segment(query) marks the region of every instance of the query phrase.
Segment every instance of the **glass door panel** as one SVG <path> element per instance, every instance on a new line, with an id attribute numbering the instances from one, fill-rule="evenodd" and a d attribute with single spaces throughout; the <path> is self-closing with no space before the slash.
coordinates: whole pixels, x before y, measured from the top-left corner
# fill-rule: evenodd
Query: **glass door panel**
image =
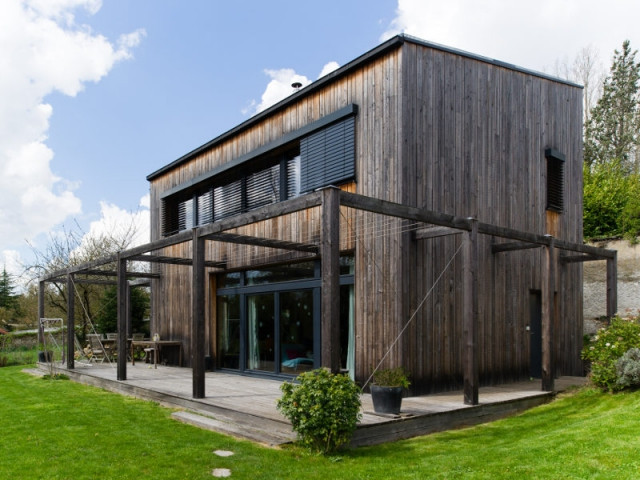
<path id="1" fill-rule="evenodd" d="M 279 318 L 281 373 L 295 374 L 312 369 L 314 365 L 313 306 L 313 290 L 308 290 L 283 292 L 279 294 L 280 312 Z"/>
<path id="2" fill-rule="evenodd" d="M 247 369 L 275 372 L 275 345 L 274 341 L 275 335 L 274 294 L 270 293 L 269 294 L 247 295 L 247 330 L 246 363 Z"/>
<path id="3" fill-rule="evenodd" d="M 239 362 L 240 358 L 240 308 L 239 295 L 222 295 L 217 297 L 217 358 L 218 368 L 227 368 L 236 369 L 240 368 Z"/>

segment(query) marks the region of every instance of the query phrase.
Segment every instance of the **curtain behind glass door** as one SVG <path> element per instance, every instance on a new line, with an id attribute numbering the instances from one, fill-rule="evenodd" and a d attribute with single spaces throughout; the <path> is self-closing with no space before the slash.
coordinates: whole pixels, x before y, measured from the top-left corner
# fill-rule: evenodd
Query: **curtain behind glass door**
<path id="1" fill-rule="evenodd" d="M 275 372 L 275 345 L 274 341 L 275 331 L 274 304 L 274 294 L 270 293 L 266 294 L 252 295 L 247 296 L 247 353 L 246 364 L 248 369 Z"/>

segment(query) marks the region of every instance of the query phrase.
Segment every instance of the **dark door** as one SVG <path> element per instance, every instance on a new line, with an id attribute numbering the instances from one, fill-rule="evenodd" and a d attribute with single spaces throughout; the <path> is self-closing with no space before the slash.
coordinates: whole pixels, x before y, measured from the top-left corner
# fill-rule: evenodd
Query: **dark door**
<path id="1" fill-rule="evenodd" d="M 542 321 L 542 312 L 541 291 L 532 291 L 530 294 L 530 322 L 529 326 L 530 342 L 530 376 L 533 378 L 541 378 L 542 356 L 542 341 L 541 337 Z"/>

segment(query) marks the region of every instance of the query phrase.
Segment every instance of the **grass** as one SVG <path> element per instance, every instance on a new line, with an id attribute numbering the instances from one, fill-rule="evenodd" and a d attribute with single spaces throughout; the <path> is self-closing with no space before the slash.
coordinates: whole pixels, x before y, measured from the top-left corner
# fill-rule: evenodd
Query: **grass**
<path id="1" fill-rule="evenodd" d="M 593 479 L 628 479 L 640 477 L 640 391 L 613 395 L 586 389 L 562 397 L 552 403 L 511 418 L 485 425 L 372 447 L 353 449 L 333 457 L 316 457 L 296 447 L 272 449 L 178 423 L 169 418 L 171 411 L 154 403 L 137 400 L 64 380 L 45 380 L 22 373 L 20 367 L 0 368 L 0 478 L 101 479 L 211 479 L 213 468 L 229 468 L 234 479 L 426 479 L 493 479 L 508 478 Z M 212 454 L 217 449 L 234 451 L 234 456 L 223 458 Z"/>

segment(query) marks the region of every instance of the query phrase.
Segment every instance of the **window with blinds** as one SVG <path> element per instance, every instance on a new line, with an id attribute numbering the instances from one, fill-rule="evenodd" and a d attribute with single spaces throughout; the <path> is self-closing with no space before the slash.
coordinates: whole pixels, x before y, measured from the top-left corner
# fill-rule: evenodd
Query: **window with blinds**
<path id="1" fill-rule="evenodd" d="M 221 186 L 215 187 L 213 191 L 214 209 L 214 221 L 242 212 L 242 179 L 240 179 Z"/>
<path id="2" fill-rule="evenodd" d="M 301 139 L 300 143 L 301 163 L 301 191 L 305 193 L 324 186 L 335 185 L 355 177 L 355 138 L 354 134 L 355 122 L 355 117 L 351 116 L 343 120 Z"/>
<path id="3" fill-rule="evenodd" d="M 237 167 L 235 173 L 229 171 L 172 194 L 163 199 L 162 212 L 162 235 L 167 236 L 198 225 L 204 225 L 227 217 L 298 196 L 322 187 L 342 183 L 355 177 L 355 159 L 354 116 L 349 116 L 289 143 L 284 146 Z"/>
<path id="4" fill-rule="evenodd" d="M 547 209 L 555 212 L 562 213 L 564 209 L 564 179 L 565 157 L 561 152 L 551 149 L 546 149 L 545 154 L 547 162 Z"/>
<path id="5" fill-rule="evenodd" d="M 270 167 L 248 175 L 246 177 L 246 204 L 247 210 L 251 210 L 263 206 L 280 201 L 280 163 Z"/>

